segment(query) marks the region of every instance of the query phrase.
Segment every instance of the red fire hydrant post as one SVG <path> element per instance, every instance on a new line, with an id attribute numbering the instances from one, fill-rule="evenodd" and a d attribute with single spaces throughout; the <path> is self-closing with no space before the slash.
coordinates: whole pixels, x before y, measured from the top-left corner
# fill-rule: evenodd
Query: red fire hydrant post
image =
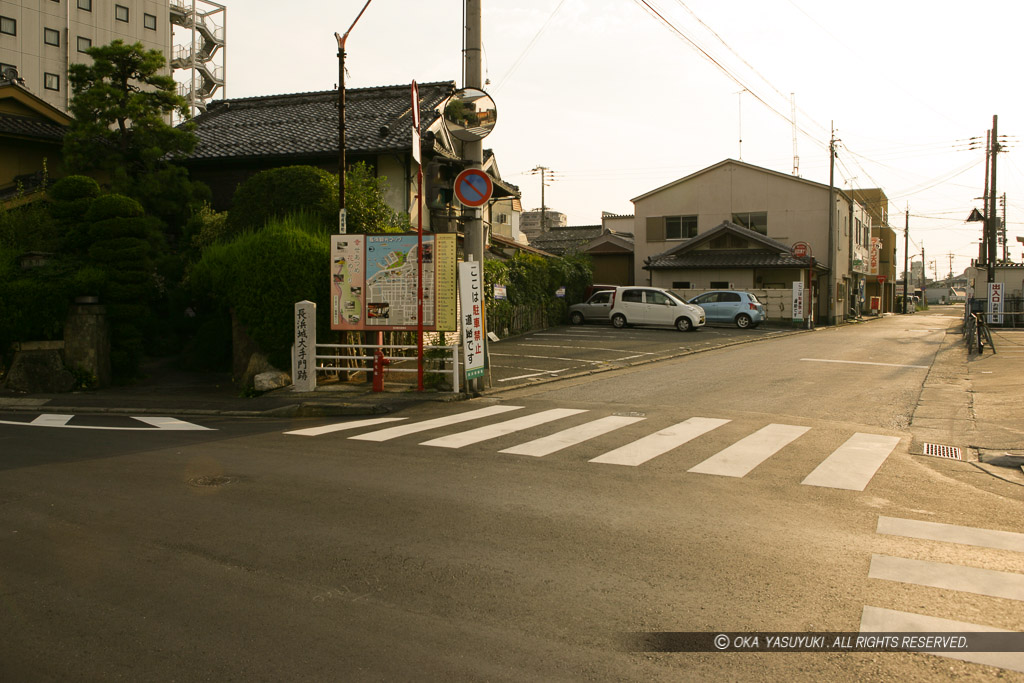
<path id="1" fill-rule="evenodd" d="M 384 367 L 390 364 L 390 360 L 386 358 L 380 349 L 375 351 L 373 363 L 372 391 L 377 392 L 383 392 L 383 381 Z"/>

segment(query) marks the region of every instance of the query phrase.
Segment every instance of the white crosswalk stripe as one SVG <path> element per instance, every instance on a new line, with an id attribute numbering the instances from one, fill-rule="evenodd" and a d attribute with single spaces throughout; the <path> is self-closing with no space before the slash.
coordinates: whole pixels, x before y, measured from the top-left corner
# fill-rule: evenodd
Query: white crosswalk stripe
<path id="1" fill-rule="evenodd" d="M 466 422 L 496 417 L 509 412 L 522 410 L 523 406 L 494 405 L 445 416 L 395 425 L 351 435 L 348 439 L 375 442 L 384 442 L 433 430 L 447 431 L 418 445 L 456 449 L 523 432 L 588 412 L 584 409 L 560 408 L 546 410 L 467 430 L 458 427 Z M 857 433 L 835 451 L 803 480 L 804 484 L 862 491 L 901 439 L 893 436 Z M 743 478 L 812 429 L 806 426 L 773 423 L 762 427 L 686 470 L 693 473 Z M 732 421 L 726 418 L 693 417 L 632 440 L 588 460 L 595 463 L 638 467 Z M 498 453 L 541 457 L 559 452 L 642 422 L 649 418 L 636 415 L 615 414 L 598 418 L 502 448 Z M 397 416 L 360 419 L 285 432 L 290 435 L 313 437 L 344 431 L 353 431 L 407 419 Z"/>
<path id="2" fill-rule="evenodd" d="M 608 452 L 589 461 L 591 462 L 632 466 L 637 466 L 731 421 L 730 420 L 698 417 L 694 417 L 640 439 L 630 444 Z"/>
<path id="3" fill-rule="evenodd" d="M 1024 602 L 1024 573 L 873 554 L 868 571 L 869 578 Z M 1020 533 L 879 516 L 876 533 L 944 543 L 953 543 L 1006 551 L 1024 552 L 1024 535 Z M 861 633 L 963 633 L 986 632 L 1013 633 L 995 627 L 864 605 L 860 627 Z M 934 655 L 1024 672 L 1024 652 L 948 652 L 932 651 Z M 1008 566 L 1019 568 L 1019 562 L 1012 561 Z"/>
<path id="4" fill-rule="evenodd" d="M 802 484 L 823 487 L 863 491 L 871 479 L 900 441 L 899 437 L 860 433 L 856 433 L 834 452 L 803 480 Z"/>
<path id="5" fill-rule="evenodd" d="M 390 428 L 369 433 L 350 437 L 350 439 L 380 442 L 433 429 L 522 409 L 522 406 L 492 406 L 458 414 Z"/>
<path id="6" fill-rule="evenodd" d="M 860 633 L 941 633 L 1010 632 L 999 628 L 870 606 L 863 606 Z M 1024 672 L 1024 653 L 1018 652 L 933 652 L 934 655 L 1022 672 Z"/>
<path id="7" fill-rule="evenodd" d="M 711 457 L 688 470 L 692 472 L 733 477 L 743 477 L 761 463 L 800 436 L 809 431 L 809 427 L 778 424 L 770 424 Z"/>
<path id="8" fill-rule="evenodd" d="M 1003 598 L 1024 601 L 1024 574 L 955 565 L 946 563 L 887 556 L 876 554 L 872 556 L 868 577 L 887 580 Z"/>
<path id="9" fill-rule="evenodd" d="M 514 419 L 508 421 L 438 438 L 421 443 L 423 445 L 450 448 L 458 448 L 513 433 L 525 429 L 588 411 L 577 409 L 553 409 Z"/>
<path id="10" fill-rule="evenodd" d="M 505 449 L 499 452 L 540 457 L 603 435 L 625 426 L 644 420 L 644 417 L 620 416 L 607 416 L 557 433 Z"/>

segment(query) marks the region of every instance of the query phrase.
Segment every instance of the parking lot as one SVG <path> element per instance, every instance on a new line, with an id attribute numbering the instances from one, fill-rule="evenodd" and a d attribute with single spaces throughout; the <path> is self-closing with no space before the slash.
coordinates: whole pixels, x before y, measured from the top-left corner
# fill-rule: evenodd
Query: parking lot
<path id="1" fill-rule="evenodd" d="M 557 327 L 500 340 L 489 344 L 489 389 L 496 390 L 539 382 L 549 379 L 611 369 L 683 355 L 691 352 L 799 332 L 792 328 L 763 325 L 755 329 L 740 329 L 730 326 L 706 326 L 695 332 L 680 332 L 673 329 L 655 328 L 637 328 L 616 329 L 605 323 Z"/>

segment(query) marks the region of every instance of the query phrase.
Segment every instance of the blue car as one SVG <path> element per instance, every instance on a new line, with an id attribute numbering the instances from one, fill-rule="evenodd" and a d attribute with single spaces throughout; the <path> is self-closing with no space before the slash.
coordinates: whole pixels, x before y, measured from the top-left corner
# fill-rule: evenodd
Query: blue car
<path id="1" fill-rule="evenodd" d="M 742 291 L 728 290 L 706 292 L 691 299 L 689 303 L 700 306 L 705 312 L 707 323 L 723 323 L 734 324 L 738 327 L 743 329 L 756 327 L 766 319 L 764 307 L 754 294 Z"/>

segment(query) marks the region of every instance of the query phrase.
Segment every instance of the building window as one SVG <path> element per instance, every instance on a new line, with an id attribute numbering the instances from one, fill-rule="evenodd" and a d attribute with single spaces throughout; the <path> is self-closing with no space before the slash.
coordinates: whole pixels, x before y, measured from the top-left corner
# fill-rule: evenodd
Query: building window
<path id="1" fill-rule="evenodd" d="M 44 89 L 58 91 L 60 90 L 60 79 L 59 75 L 51 73 L 44 73 Z"/>
<path id="2" fill-rule="evenodd" d="M 91 39 L 85 37 L 79 36 L 77 39 L 77 51 L 81 53 L 86 53 L 88 49 L 92 47 L 92 43 Z"/>
<path id="3" fill-rule="evenodd" d="M 157 21 L 155 15 L 149 14 L 144 13 L 144 28 L 151 30 L 156 30 L 157 26 Z"/>
<path id="4" fill-rule="evenodd" d="M 726 281 L 713 281 L 709 283 L 711 289 L 730 289 L 730 283 Z"/>
<path id="5" fill-rule="evenodd" d="M 77 7 L 82 10 L 88 11 L 92 12 L 92 0 L 77 0 Z"/>
<path id="6" fill-rule="evenodd" d="M 691 282 L 687 281 L 674 281 L 672 284 L 672 289 L 691 289 L 692 287 Z"/>
<path id="7" fill-rule="evenodd" d="M 17 23 L 15 19 L 8 17 L 0 16 L 0 33 L 11 35 L 17 35 Z"/>
<path id="8" fill-rule="evenodd" d="M 55 29 L 44 28 L 44 41 L 47 45 L 58 46 L 60 45 L 60 31 Z"/>
<path id="9" fill-rule="evenodd" d="M 665 240 L 678 240 L 691 238 L 697 236 L 697 215 L 690 216 L 665 216 Z"/>
<path id="10" fill-rule="evenodd" d="M 755 212 L 751 213 L 734 213 L 731 220 L 734 224 L 742 226 L 764 235 L 767 235 L 767 212 Z"/>
<path id="11" fill-rule="evenodd" d="M 119 5 L 115 5 L 115 20 L 123 22 L 129 22 L 129 8 L 125 6 Z"/>

